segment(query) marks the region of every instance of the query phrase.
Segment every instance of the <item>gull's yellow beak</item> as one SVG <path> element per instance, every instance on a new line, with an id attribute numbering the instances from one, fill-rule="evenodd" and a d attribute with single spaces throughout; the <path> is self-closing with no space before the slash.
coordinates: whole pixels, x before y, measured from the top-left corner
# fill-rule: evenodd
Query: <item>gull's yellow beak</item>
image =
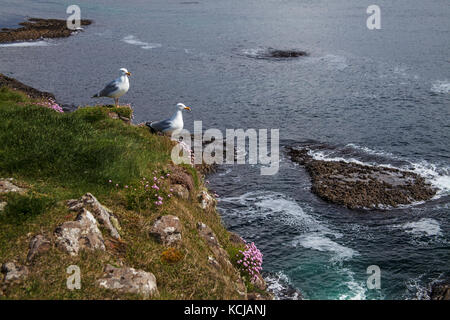
<path id="1" fill-rule="evenodd" d="M 184 109 L 190 111 L 191 111 L 191 108 L 187 106 L 186 105 Z"/>
<path id="2" fill-rule="evenodd" d="M 125 73 L 129 76 L 131 76 L 131 73 L 129 72 Z"/>

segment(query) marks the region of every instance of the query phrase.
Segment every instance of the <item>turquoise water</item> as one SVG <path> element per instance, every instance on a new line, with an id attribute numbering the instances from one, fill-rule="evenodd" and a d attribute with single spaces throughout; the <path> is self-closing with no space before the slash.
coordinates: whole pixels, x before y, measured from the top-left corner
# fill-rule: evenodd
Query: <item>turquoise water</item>
<path id="1" fill-rule="evenodd" d="M 449 278 L 450 129 L 450 62 L 449 58 L 450 8 L 447 1 L 380 1 L 383 29 L 371 31 L 366 28 L 366 8 L 373 3 L 369 1 L 236 0 L 187 2 L 166 0 L 144 1 L 131 0 L 126 2 L 96 1 L 79 1 L 82 18 L 94 19 L 95 23 L 76 36 L 65 39 L 43 41 L 38 46 L 0 47 L 0 72 L 45 91 L 53 92 L 61 103 L 86 105 L 95 102 L 89 98 L 108 81 L 115 78 L 119 68 L 125 67 L 133 73 L 130 90 L 120 101 L 131 104 L 135 111 L 135 122 L 159 119 L 167 116 L 178 101 L 193 107 L 193 113 L 185 116 L 185 127 L 192 129 L 193 120 L 203 120 L 203 128 L 280 128 L 280 146 L 321 146 L 315 157 L 393 166 L 411 170 L 424 176 L 440 190 L 436 198 L 428 202 L 393 210 L 365 211 L 349 210 L 324 202 L 311 193 L 309 178 L 304 170 L 290 161 L 283 152 L 278 175 L 260 177 L 258 166 L 225 166 L 210 179 L 212 188 L 220 195 L 219 209 L 227 226 L 258 246 L 264 254 L 264 269 L 279 275 L 310 299 L 404 299 L 427 298 L 432 284 Z M 70 1 L 45 1 L 3 0 L 0 15 L 0 26 L 12 26 L 26 16 L 63 18 Z M 261 59 L 269 48 L 307 50 L 311 56 L 293 60 Z M 371 290 L 366 287 L 367 269 L 372 264 L 381 268 L 381 290 Z"/>

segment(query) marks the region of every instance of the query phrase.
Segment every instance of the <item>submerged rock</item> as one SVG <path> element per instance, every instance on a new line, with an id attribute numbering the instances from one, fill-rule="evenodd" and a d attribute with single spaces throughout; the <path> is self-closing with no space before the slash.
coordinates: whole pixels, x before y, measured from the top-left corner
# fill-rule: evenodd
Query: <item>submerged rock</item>
<path id="1" fill-rule="evenodd" d="M 62 224 L 55 229 L 56 246 L 61 249 L 72 255 L 77 255 L 81 249 L 86 249 L 93 250 L 97 249 L 105 251 L 105 246 L 103 237 L 97 225 L 97 221 L 90 212 L 83 208 L 74 221 L 69 221 Z"/>
<path id="2" fill-rule="evenodd" d="M 167 215 L 157 218 L 150 231 L 150 235 L 154 237 L 158 241 L 163 244 L 167 246 L 172 246 L 176 245 L 181 242 L 182 238 L 182 227 L 179 218 L 175 216 L 171 215 Z"/>
<path id="3" fill-rule="evenodd" d="M 18 265 L 16 263 L 12 262 L 8 262 L 3 264 L 1 268 L 1 272 L 5 274 L 4 281 L 6 282 L 10 282 L 12 281 L 25 279 L 28 276 L 29 272 L 27 267 Z"/>
<path id="4" fill-rule="evenodd" d="M 156 278 L 153 273 L 142 271 L 127 267 L 117 268 L 108 264 L 105 268 L 105 276 L 97 281 L 98 285 L 103 288 L 111 290 L 114 290 L 125 293 L 141 294 L 147 298 L 151 296 L 159 294 L 157 287 Z"/>
<path id="5" fill-rule="evenodd" d="M 398 169 L 379 166 L 372 166 L 346 162 L 342 161 L 335 161 L 317 160 L 310 156 L 307 148 L 299 150 L 290 147 L 289 154 L 293 161 L 305 166 L 312 179 L 312 191 L 325 200 L 351 208 L 372 208 L 395 207 L 408 204 L 419 201 L 429 200 L 436 194 L 436 190 L 432 186 L 426 182 L 424 178 L 412 172 L 404 171 Z"/>

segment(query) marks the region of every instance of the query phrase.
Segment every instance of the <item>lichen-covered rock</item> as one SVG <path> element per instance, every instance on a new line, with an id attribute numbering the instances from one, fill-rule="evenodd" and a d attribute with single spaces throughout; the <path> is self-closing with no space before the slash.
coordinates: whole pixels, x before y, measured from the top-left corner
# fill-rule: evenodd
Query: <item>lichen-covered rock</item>
<path id="1" fill-rule="evenodd" d="M 182 227 L 179 218 L 175 216 L 171 215 L 164 215 L 166 216 L 161 216 L 157 218 L 150 231 L 150 235 L 154 237 L 158 241 L 167 246 L 172 246 L 176 245 L 181 242 L 182 238 Z"/>
<path id="2" fill-rule="evenodd" d="M 172 193 L 178 197 L 182 199 L 188 200 L 189 198 L 189 190 L 184 186 L 180 184 L 176 184 L 171 187 L 173 189 Z"/>
<path id="3" fill-rule="evenodd" d="M 0 179 L 0 194 L 3 193 L 16 192 L 20 193 L 24 193 L 25 191 L 25 189 L 21 188 L 13 183 L 13 179 L 11 178 L 7 178 L 9 179 Z"/>
<path id="4" fill-rule="evenodd" d="M 201 222 L 197 222 L 197 229 L 199 234 L 206 242 L 211 250 L 214 254 L 216 258 L 222 266 L 223 268 L 228 269 L 233 269 L 231 262 L 230 262 L 228 253 L 224 250 L 217 239 L 217 238 L 213 231 L 205 224 Z"/>
<path id="5" fill-rule="evenodd" d="M 7 204 L 7 202 L 0 202 L 0 211 L 3 211 Z"/>
<path id="6" fill-rule="evenodd" d="M 3 264 L 1 268 L 1 272 L 5 275 L 4 280 L 6 282 L 10 282 L 12 281 L 25 279 L 28 276 L 29 272 L 27 267 L 18 265 L 13 262 L 7 262 Z"/>
<path id="7" fill-rule="evenodd" d="M 97 222 L 93 215 L 87 210 L 83 208 L 81 212 L 77 216 L 75 221 L 69 221 L 62 224 L 55 229 L 56 246 L 61 249 L 72 255 L 77 255 L 80 249 L 88 249 L 93 250 L 97 249 L 101 250 L 105 250 L 105 247 L 103 237 L 97 225 Z"/>
<path id="8" fill-rule="evenodd" d="M 200 206 L 203 210 L 209 210 L 215 208 L 215 207 L 217 204 L 217 200 L 208 193 L 207 191 L 203 190 L 197 196 Z"/>
<path id="9" fill-rule="evenodd" d="M 117 268 L 108 264 L 105 268 L 105 276 L 97 281 L 98 285 L 103 288 L 120 292 L 126 293 L 141 294 L 147 298 L 154 295 L 159 295 L 155 276 L 152 273 L 127 267 Z"/>
<path id="10" fill-rule="evenodd" d="M 88 210 L 92 213 L 99 223 L 103 225 L 110 233 L 111 236 L 116 239 L 120 239 L 120 233 L 119 235 L 120 227 L 117 218 L 113 215 L 112 211 L 107 208 L 100 203 L 91 193 L 87 193 L 78 200 L 69 200 L 67 204 L 68 204 L 70 210 L 75 211 L 80 211 L 84 209 Z"/>
<path id="11" fill-rule="evenodd" d="M 48 251 L 51 247 L 51 242 L 42 235 L 38 235 L 34 236 L 30 241 L 29 247 L 29 251 L 27 257 L 27 262 L 32 262 L 38 255 Z"/>

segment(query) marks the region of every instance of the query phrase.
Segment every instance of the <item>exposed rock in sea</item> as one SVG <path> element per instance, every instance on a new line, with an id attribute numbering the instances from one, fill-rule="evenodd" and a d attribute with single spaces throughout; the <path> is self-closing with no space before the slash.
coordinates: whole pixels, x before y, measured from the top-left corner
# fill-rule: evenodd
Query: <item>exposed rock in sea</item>
<path id="1" fill-rule="evenodd" d="M 141 294 L 146 298 L 159 294 L 157 287 L 156 278 L 153 273 L 142 271 L 127 267 L 117 268 L 108 264 L 105 268 L 104 272 L 107 274 L 96 282 L 100 287 L 111 290 L 115 290 L 124 293 Z"/>
<path id="2" fill-rule="evenodd" d="M 59 248 L 65 251 L 71 255 L 77 255 L 80 250 L 83 249 L 95 250 L 96 249 L 105 251 L 105 247 L 103 237 L 97 225 L 97 222 L 93 215 L 87 210 L 83 208 L 74 221 L 69 221 L 62 224 L 55 229 L 56 245 Z"/>
<path id="3" fill-rule="evenodd" d="M 120 239 L 120 235 L 118 230 L 120 230 L 120 226 L 117 218 L 113 215 L 112 211 L 107 208 L 100 203 L 91 193 L 87 193 L 78 200 L 69 200 L 67 203 L 70 210 L 81 212 L 84 208 L 90 211 L 98 221 L 101 224 L 110 232 L 111 237 L 116 239 Z"/>
<path id="4" fill-rule="evenodd" d="M 294 58 L 298 57 L 307 56 L 308 54 L 307 52 L 299 50 L 285 50 L 273 49 L 269 49 L 268 51 L 268 55 L 273 58 Z"/>
<path id="5" fill-rule="evenodd" d="M 19 23 L 22 27 L 18 28 L 3 28 L 0 32 L 0 43 L 6 43 L 16 41 L 24 41 L 35 40 L 43 38 L 57 38 L 68 37 L 74 33 L 74 30 L 68 29 L 67 26 L 67 21 L 64 19 L 51 19 L 29 18 L 28 21 Z M 82 19 L 79 23 L 83 26 L 89 25 L 93 22 L 90 20 Z"/>
<path id="6" fill-rule="evenodd" d="M 262 273 L 267 284 L 267 291 L 271 292 L 274 296 L 274 300 L 302 300 L 303 298 L 301 292 L 292 286 L 287 280 L 284 275 L 266 272 Z"/>
<path id="7" fill-rule="evenodd" d="M 333 161 L 317 160 L 310 156 L 307 148 L 298 150 L 293 148 L 289 148 L 288 153 L 293 161 L 305 166 L 312 179 L 312 191 L 324 200 L 352 208 L 375 208 L 396 207 L 400 205 L 404 205 L 419 201 L 429 200 L 436 194 L 436 190 L 422 177 L 415 173 L 381 166 L 372 166 L 346 162 L 342 161 Z"/>
<path id="8" fill-rule="evenodd" d="M 175 216 L 171 215 L 167 215 L 157 218 L 150 231 L 150 235 L 154 237 L 157 241 L 167 246 L 174 246 L 180 243 L 182 239 L 182 227 L 179 218 Z"/>
<path id="9" fill-rule="evenodd" d="M 29 251 L 27 257 L 27 262 L 31 262 L 39 255 L 50 250 L 51 246 L 52 246 L 50 241 L 43 236 L 43 235 L 40 234 L 35 236 L 30 240 L 29 249 Z"/>
<path id="10" fill-rule="evenodd" d="M 1 268 L 1 272 L 5 275 L 4 280 L 6 282 L 10 282 L 12 281 L 25 279 L 28 276 L 29 272 L 28 268 L 26 266 L 22 266 L 17 264 L 13 262 L 7 262 L 3 264 Z"/>

